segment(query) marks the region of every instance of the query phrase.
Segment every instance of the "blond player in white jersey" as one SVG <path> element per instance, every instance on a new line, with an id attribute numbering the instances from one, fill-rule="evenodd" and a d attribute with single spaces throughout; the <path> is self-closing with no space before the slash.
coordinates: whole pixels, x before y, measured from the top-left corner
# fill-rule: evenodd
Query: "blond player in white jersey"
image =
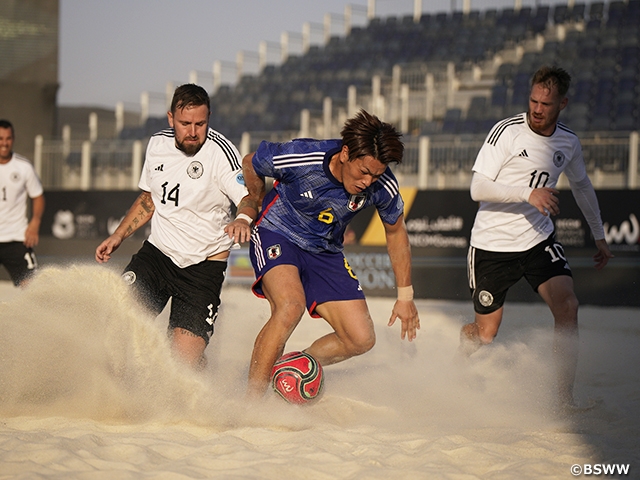
<path id="1" fill-rule="evenodd" d="M 37 263 L 33 247 L 38 244 L 41 219 L 44 212 L 45 204 L 42 185 L 31 163 L 25 158 L 13 152 L 14 134 L 13 124 L 6 120 L 0 120 L 0 264 L 5 266 L 15 286 L 24 286 L 36 269 Z M 31 220 L 27 216 L 27 197 L 31 199 Z"/>
<path id="2" fill-rule="evenodd" d="M 157 133 L 150 139 L 139 184 L 142 191 L 114 233 L 97 247 L 95 257 L 99 263 L 107 262 L 122 241 L 151 220 L 150 236 L 124 270 L 123 277 L 128 284 L 132 285 L 140 300 L 154 314 L 159 315 L 171 297 L 169 333 L 174 351 L 189 365 L 198 368 L 205 365 L 204 351 L 212 334 L 220 302 L 220 293 L 230 250 L 235 243 L 249 241 L 251 224 L 257 215 L 257 206 L 249 200 L 242 173 L 240 156 L 235 146 L 220 134 L 209 128 L 210 102 L 207 92 L 197 85 L 187 84 L 176 88 L 168 116 L 169 129 Z M 232 204 L 237 206 L 237 217 L 232 218 Z"/>
<path id="3" fill-rule="evenodd" d="M 463 326 L 461 333 L 461 351 L 469 356 L 483 345 L 491 343 L 497 334 L 503 315 L 503 305 L 508 289 L 523 276 L 548 305 L 555 320 L 554 353 L 557 360 L 559 399 L 562 406 L 574 406 L 573 387 L 578 358 L 578 301 L 574 292 L 572 275 L 561 245 L 555 238 L 553 222 L 550 217 L 559 213 L 558 191 L 555 187 L 562 172 L 566 174 L 573 194 L 593 234 L 597 249 L 594 259 L 596 268 L 601 270 L 612 256 L 605 239 L 597 198 L 586 171 L 580 143 L 576 135 L 557 120 L 568 101 L 566 95 L 570 85 L 570 75 L 561 68 L 544 66 L 532 78 L 528 111 L 497 123 L 489 133 L 474 163 L 470 194 L 480 205 L 472 230 L 468 258 L 469 284 L 474 304 L 475 322 Z"/>

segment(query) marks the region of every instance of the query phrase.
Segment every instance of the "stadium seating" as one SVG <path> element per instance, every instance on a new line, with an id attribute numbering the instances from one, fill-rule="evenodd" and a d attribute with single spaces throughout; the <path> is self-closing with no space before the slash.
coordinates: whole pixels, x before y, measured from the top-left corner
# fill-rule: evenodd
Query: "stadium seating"
<path id="1" fill-rule="evenodd" d="M 394 65 L 406 67 L 424 64 L 429 72 L 445 71 L 441 66 L 453 61 L 457 73 L 472 65 L 491 64 L 501 52 L 518 47 L 522 49 L 521 58 L 509 58 L 493 71 L 493 85 L 486 87 L 486 93 L 469 99 L 467 105 L 444 109 L 434 120 L 415 120 L 423 133 L 477 133 L 503 116 L 526 109 L 531 73 L 542 64 L 557 64 L 568 70 L 573 78 L 569 105 L 561 120 L 577 131 L 597 131 L 610 129 L 621 131 L 640 129 L 640 0 L 581 3 L 531 7 L 492 9 L 481 11 L 423 14 L 417 23 L 409 15 L 371 19 L 366 26 L 354 27 L 349 35 L 332 37 L 324 46 L 312 46 L 306 54 L 290 56 L 282 65 L 269 65 L 258 75 L 246 76 L 233 86 L 223 86 L 212 97 L 212 124 L 232 138 L 239 138 L 244 131 L 299 131 L 301 109 L 320 112 L 325 97 L 330 97 L 336 105 L 345 105 L 349 86 L 356 86 L 359 95 L 370 94 L 372 75 L 390 79 Z M 163 122 L 151 118 L 145 126 L 135 129 L 125 129 L 121 135 L 128 138 L 146 134 Z M 562 34 L 552 34 L 562 25 Z"/>

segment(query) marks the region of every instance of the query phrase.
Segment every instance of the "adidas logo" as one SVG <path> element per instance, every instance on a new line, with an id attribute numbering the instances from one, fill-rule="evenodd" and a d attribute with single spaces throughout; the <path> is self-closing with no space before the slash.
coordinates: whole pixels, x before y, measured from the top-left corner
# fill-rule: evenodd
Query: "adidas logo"
<path id="1" fill-rule="evenodd" d="M 528 153 L 527 155 L 526 149 L 522 151 L 519 155 L 519 156 L 523 157 L 527 157 L 528 159 Z"/>
<path id="2" fill-rule="evenodd" d="M 312 199 L 314 198 L 311 190 L 305 192 L 300 194 L 300 196 Z"/>
<path id="3" fill-rule="evenodd" d="M 155 171 L 163 171 L 163 166 L 165 165 L 161 164 L 159 166 L 155 168 Z"/>

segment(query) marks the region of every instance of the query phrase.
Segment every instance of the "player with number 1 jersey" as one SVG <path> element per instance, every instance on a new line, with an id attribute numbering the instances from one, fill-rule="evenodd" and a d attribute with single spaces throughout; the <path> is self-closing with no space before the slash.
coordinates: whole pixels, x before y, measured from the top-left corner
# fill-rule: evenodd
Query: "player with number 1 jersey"
<path id="1" fill-rule="evenodd" d="M 2 119 L 0 123 L 0 264 L 5 266 L 15 286 L 25 286 L 36 270 L 37 262 L 33 247 L 38 244 L 40 223 L 45 207 L 45 203 L 42 184 L 32 164 L 26 159 L 13 151 L 14 137 L 14 127 L 10 121 Z M 27 215 L 27 204 L 28 198 L 31 202 L 31 220 Z"/>

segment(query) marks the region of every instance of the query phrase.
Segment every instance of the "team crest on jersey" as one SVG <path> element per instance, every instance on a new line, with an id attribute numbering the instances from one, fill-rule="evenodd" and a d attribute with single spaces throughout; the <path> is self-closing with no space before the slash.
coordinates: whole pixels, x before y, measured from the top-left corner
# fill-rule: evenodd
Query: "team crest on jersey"
<path id="1" fill-rule="evenodd" d="M 553 156 L 553 162 L 556 167 L 561 167 L 565 161 L 565 156 L 563 152 L 561 151 L 556 151 Z"/>
<path id="2" fill-rule="evenodd" d="M 126 285 L 132 285 L 136 280 L 136 276 L 135 272 L 131 271 L 128 271 L 122 274 L 122 278 L 124 281 Z"/>
<path id="3" fill-rule="evenodd" d="M 203 166 L 199 161 L 192 161 L 189 165 L 187 169 L 187 172 L 190 178 L 194 179 L 198 179 L 199 178 L 203 175 L 204 171 Z"/>
<path id="4" fill-rule="evenodd" d="M 269 260 L 274 260 L 280 256 L 282 252 L 281 251 L 281 246 L 278 244 L 271 246 L 266 249 L 267 256 Z"/>
<path id="5" fill-rule="evenodd" d="M 21 178 L 19 173 L 17 172 L 12 172 L 10 177 L 11 181 L 15 182 L 15 183 L 19 182 Z"/>
<path id="6" fill-rule="evenodd" d="M 488 307 L 492 305 L 494 299 L 491 293 L 485 290 L 483 290 L 479 292 L 478 299 L 480 304 L 485 307 Z"/>
<path id="7" fill-rule="evenodd" d="M 350 196 L 348 204 L 348 209 L 353 212 L 357 211 L 362 208 L 365 202 L 366 198 L 366 193 L 359 193 Z"/>

